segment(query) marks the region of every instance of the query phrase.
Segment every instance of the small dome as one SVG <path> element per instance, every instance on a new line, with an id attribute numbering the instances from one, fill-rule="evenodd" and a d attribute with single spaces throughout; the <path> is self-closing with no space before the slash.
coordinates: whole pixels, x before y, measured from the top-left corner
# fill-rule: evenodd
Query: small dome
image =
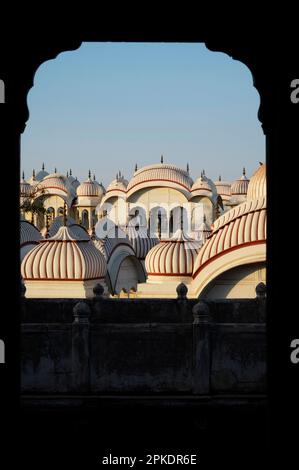
<path id="1" fill-rule="evenodd" d="M 24 179 L 24 172 L 21 180 L 20 183 L 20 196 L 23 197 L 30 197 L 33 191 L 33 187 Z"/>
<path id="2" fill-rule="evenodd" d="M 95 175 L 93 175 L 93 180 L 94 184 L 98 186 L 101 193 L 103 196 L 106 192 L 106 190 L 101 181 L 101 183 L 100 183 L 97 181 Z"/>
<path id="3" fill-rule="evenodd" d="M 22 246 L 27 244 L 31 244 L 38 243 L 43 238 L 41 234 L 37 228 L 31 223 L 28 221 L 24 219 L 20 221 L 20 245 Z"/>
<path id="4" fill-rule="evenodd" d="M 218 181 L 215 181 L 214 183 L 216 187 L 217 191 L 217 193 L 221 196 L 223 201 L 227 201 L 230 199 L 231 195 L 231 183 L 223 181 L 222 180 L 220 175 Z"/>
<path id="5" fill-rule="evenodd" d="M 261 165 L 255 172 L 251 178 L 248 186 L 247 197 L 248 200 L 253 199 L 259 199 L 266 196 L 266 164 L 261 164 Z"/>
<path id="6" fill-rule="evenodd" d="M 23 260 L 21 267 L 22 277 L 26 280 L 59 280 L 63 281 L 68 280 L 86 280 L 101 279 L 106 275 L 107 265 L 104 256 L 97 250 L 92 242 L 80 237 L 75 236 L 69 227 L 64 226 L 59 229 L 57 234 L 51 238 L 42 241 L 32 250 L 27 254 Z"/>
<path id="7" fill-rule="evenodd" d="M 159 243 L 159 239 L 157 238 L 149 237 L 148 233 L 146 229 L 141 227 L 137 230 L 134 225 L 127 225 L 126 232 L 128 236 L 130 242 L 135 252 L 138 259 L 145 259 L 146 255 L 153 247 Z"/>
<path id="8" fill-rule="evenodd" d="M 232 196 L 243 195 L 245 196 L 247 193 L 249 182 L 249 181 L 246 176 L 245 169 L 244 167 L 242 176 L 234 182 L 231 186 L 231 194 Z"/>
<path id="9" fill-rule="evenodd" d="M 171 239 L 162 241 L 151 249 L 148 253 L 145 260 L 145 267 L 149 276 L 188 276 L 192 275 L 195 261 L 200 246 L 199 242 L 185 235 L 182 230 L 179 230 L 177 234 Z"/>
<path id="10" fill-rule="evenodd" d="M 94 182 L 91 178 L 90 172 L 89 174 L 89 178 L 78 186 L 77 189 L 77 196 L 80 197 L 101 197 L 103 193 L 102 192 L 99 185 Z"/>
<path id="11" fill-rule="evenodd" d="M 199 196 L 205 196 L 211 198 L 213 197 L 213 191 L 211 186 L 207 180 L 207 179 L 202 176 L 204 175 L 202 175 L 198 178 L 197 178 L 193 185 L 191 189 L 192 197 Z"/>
<path id="12" fill-rule="evenodd" d="M 50 174 L 43 179 L 38 185 L 38 189 L 42 190 L 46 190 L 51 193 L 51 192 L 55 192 L 55 190 L 59 190 L 63 192 L 67 195 L 68 195 L 70 191 L 70 187 L 67 181 L 67 179 L 63 174 L 57 173 L 53 173 L 55 174 Z"/>
<path id="13" fill-rule="evenodd" d="M 45 172 L 45 167 L 43 163 L 42 168 L 36 175 L 36 179 L 38 182 L 42 181 L 45 177 L 49 175 L 49 174 L 46 170 Z"/>
<path id="14" fill-rule="evenodd" d="M 117 191 L 126 192 L 127 190 L 128 182 L 124 177 L 124 176 L 119 173 L 120 174 L 116 175 L 116 179 L 114 180 L 108 185 L 107 190 L 106 192 Z"/>

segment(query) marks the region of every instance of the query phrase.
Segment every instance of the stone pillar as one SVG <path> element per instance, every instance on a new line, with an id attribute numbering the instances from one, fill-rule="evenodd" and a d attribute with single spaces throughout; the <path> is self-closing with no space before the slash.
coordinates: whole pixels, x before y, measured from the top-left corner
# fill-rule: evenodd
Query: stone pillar
<path id="1" fill-rule="evenodd" d="M 81 301 L 75 305 L 74 310 L 73 308 L 74 320 L 72 326 L 72 381 L 73 391 L 78 392 L 88 392 L 90 387 L 90 366 L 89 357 L 90 353 L 89 328 L 90 327 L 89 318 L 91 313 L 90 308 L 86 302 Z"/>
<path id="2" fill-rule="evenodd" d="M 200 300 L 192 309 L 194 318 L 193 325 L 193 393 L 195 394 L 206 395 L 210 393 L 210 343 L 209 324 L 210 320 L 209 315 L 209 308 L 207 304 L 204 300 Z"/>
<path id="3" fill-rule="evenodd" d="M 261 282 L 255 287 L 256 293 L 256 298 L 258 305 L 258 318 L 259 322 L 265 322 L 266 320 L 266 285 L 262 282 Z"/>

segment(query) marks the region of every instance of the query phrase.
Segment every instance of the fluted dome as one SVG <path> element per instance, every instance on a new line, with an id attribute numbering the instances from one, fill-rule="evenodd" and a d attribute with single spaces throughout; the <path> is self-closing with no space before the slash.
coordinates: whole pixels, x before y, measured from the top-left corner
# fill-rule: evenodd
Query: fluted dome
<path id="1" fill-rule="evenodd" d="M 95 175 L 93 175 L 93 178 L 94 184 L 98 186 L 101 193 L 103 196 L 106 192 L 106 190 L 102 183 L 99 183 L 96 179 Z"/>
<path id="2" fill-rule="evenodd" d="M 130 242 L 136 254 L 136 257 L 141 260 L 145 259 L 146 255 L 153 247 L 159 243 L 159 239 L 157 238 L 149 237 L 148 233 L 146 229 L 141 227 L 137 230 L 134 226 L 128 225 L 126 232 L 128 236 Z"/>
<path id="3" fill-rule="evenodd" d="M 33 189 L 33 188 L 24 178 L 24 173 L 23 176 L 20 182 L 20 196 L 23 197 L 30 197 L 32 193 Z"/>
<path id="4" fill-rule="evenodd" d="M 265 164 L 261 164 L 261 165 L 255 172 L 251 178 L 248 187 L 247 195 L 247 199 L 259 199 L 266 196 L 266 166 Z"/>
<path id="5" fill-rule="evenodd" d="M 97 184 L 89 177 L 87 180 L 80 184 L 77 188 L 77 196 L 82 197 L 101 197 L 103 193 L 102 192 L 99 185 Z"/>
<path id="6" fill-rule="evenodd" d="M 57 190 L 61 191 L 67 195 L 69 194 L 70 190 L 70 185 L 67 183 L 66 178 L 63 174 L 58 173 L 54 173 L 47 176 L 38 184 L 38 188 L 41 190 L 46 190 L 51 193 L 51 192 L 55 192 L 55 190 Z"/>
<path id="7" fill-rule="evenodd" d="M 196 257 L 200 246 L 199 242 L 185 235 L 182 230 L 179 230 L 177 234 L 171 239 L 162 241 L 150 250 L 145 259 L 145 267 L 149 276 L 188 276 L 192 275 L 193 270 Z"/>
<path id="8" fill-rule="evenodd" d="M 234 182 L 231 186 L 231 195 L 233 196 L 244 195 L 244 197 L 247 193 L 249 182 L 249 181 L 246 176 L 245 172 L 245 168 L 244 167 L 242 176 Z"/>
<path id="9" fill-rule="evenodd" d="M 154 186 L 156 181 L 157 185 L 166 186 L 170 186 L 174 185 L 183 190 L 189 192 L 193 183 L 193 182 L 188 173 L 188 172 L 172 164 L 168 164 L 160 163 L 161 164 L 150 165 L 142 168 L 136 171 L 135 172 L 133 177 L 130 181 L 127 188 L 128 193 L 130 194 L 137 190 L 150 186 Z"/>
<path id="10" fill-rule="evenodd" d="M 107 269 L 105 258 L 95 247 L 93 243 L 75 235 L 69 227 L 64 226 L 59 229 L 57 234 L 51 238 L 42 241 L 32 250 L 25 256 L 21 266 L 22 277 L 26 280 L 47 280 L 51 281 L 55 280 L 59 280 L 63 281 L 68 280 L 87 280 L 100 279 L 105 276 Z"/>

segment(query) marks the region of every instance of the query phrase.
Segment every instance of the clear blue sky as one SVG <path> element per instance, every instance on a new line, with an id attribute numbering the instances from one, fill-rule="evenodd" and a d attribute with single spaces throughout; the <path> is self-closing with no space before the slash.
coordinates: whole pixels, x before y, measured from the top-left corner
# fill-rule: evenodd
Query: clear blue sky
<path id="1" fill-rule="evenodd" d="M 204 168 L 208 178 L 217 179 L 220 173 L 223 180 L 234 181 L 242 172 L 242 167 L 246 166 L 248 177 L 252 174 L 259 162 L 265 160 L 265 141 L 257 115 L 260 99 L 252 83 L 252 76 L 246 66 L 224 54 L 209 51 L 203 44 L 131 43 L 84 43 L 78 50 L 62 53 L 56 59 L 43 63 L 35 75 L 34 85 L 28 96 L 30 115 L 22 140 L 22 167 L 26 178 L 30 177 L 33 168 L 39 170 L 44 161 L 47 171 L 53 172 L 55 167 L 61 172 L 66 172 L 70 167 L 80 180 L 86 179 L 89 167 L 106 186 L 114 178 L 117 171 L 121 170 L 127 179 L 131 178 L 136 163 L 140 167 L 160 161 L 160 155 L 164 154 L 164 161 L 184 167 L 189 163 L 191 176 L 195 179 Z"/>

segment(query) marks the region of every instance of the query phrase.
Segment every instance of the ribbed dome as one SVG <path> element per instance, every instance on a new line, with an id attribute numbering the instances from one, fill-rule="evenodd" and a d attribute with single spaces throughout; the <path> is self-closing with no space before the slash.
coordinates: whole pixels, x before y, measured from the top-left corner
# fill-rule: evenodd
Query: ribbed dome
<path id="1" fill-rule="evenodd" d="M 24 179 L 24 173 L 22 179 L 20 182 L 20 196 L 23 197 L 30 197 L 33 191 L 33 187 Z"/>
<path id="2" fill-rule="evenodd" d="M 148 234 L 146 229 L 140 227 L 138 231 L 134 226 L 129 225 L 126 230 L 129 240 L 135 252 L 138 259 L 145 259 L 146 255 L 150 250 L 152 248 L 159 243 L 159 238 L 150 238 Z"/>
<path id="3" fill-rule="evenodd" d="M 262 164 L 255 172 L 251 178 L 248 187 L 247 195 L 247 199 L 258 199 L 266 196 L 266 165 Z"/>
<path id="4" fill-rule="evenodd" d="M 188 276 L 192 274 L 196 257 L 200 246 L 199 242 L 184 235 L 184 234 L 180 229 L 177 234 L 171 239 L 166 241 L 162 241 L 150 250 L 145 259 L 145 267 L 148 275 L 173 276 Z"/>
<path id="5" fill-rule="evenodd" d="M 249 181 L 246 176 L 245 172 L 245 168 L 244 167 L 242 176 L 234 182 L 231 186 L 231 194 L 232 196 L 237 195 L 246 195 L 247 193 L 249 182 Z"/>
<path id="6" fill-rule="evenodd" d="M 77 188 L 77 195 L 80 197 L 100 197 L 102 196 L 102 192 L 100 189 L 99 185 L 94 183 L 90 177 L 87 180 L 80 184 Z"/>
<path id="7" fill-rule="evenodd" d="M 103 196 L 106 192 L 106 191 L 102 183 L 99 183 L 96 179 L 94 174 L 93 178 L 94 184 L 98 186 L 101 193 Z"/>
<path id="8" fill-rule="evenodd" d="M 91 241 L 87 241 L 74 235 L 70 228 L 63 226 L 54 237 L 42 241 L 32 250 L 25 256 L 21 266 L 22 277 L 26 280 L 84 280 L 99 279 L 105 276 L 107 269 L 105 258 L 95 247 Z"/>
<path id="9" fill-rule="evenodd" d="M 26 244 L 38 243 L 42 239 L 42 235 L 39 231 L 33 224 L 26 220 L 21 220 L 20 223 L 20 245 L 22 246 Z"/>
<path id="10" fill-rule="evenodd" d="M 141 187 L 144 183 L 151 182 L 168 182 L 175 183 L 181 186 L 185 189 L 189 191 L 193 183 L 193 182 L 188 173 L 180 168 L 174 165 L 161 163 L 161 164 L 152 165 L 144 167 L 140 169 L 135 172 L 133 177 L 129 183 L 127 189 L 128 191 L 135 187 L 137 188 Z"/>

